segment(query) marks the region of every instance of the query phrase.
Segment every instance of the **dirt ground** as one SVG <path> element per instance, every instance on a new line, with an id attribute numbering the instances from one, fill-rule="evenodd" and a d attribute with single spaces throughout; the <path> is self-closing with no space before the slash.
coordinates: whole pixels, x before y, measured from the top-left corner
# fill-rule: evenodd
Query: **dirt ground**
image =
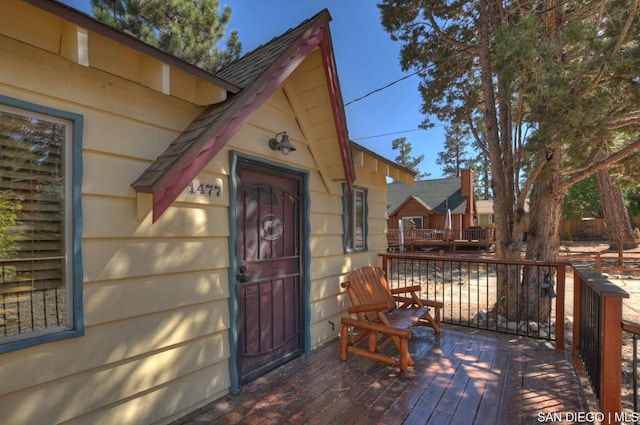
<path id="1" fill-rule="evenodd" d="M 611 282 L 620 287 L 629 293 L 629 298 L 623 300 L 623 316 L 625 320 L 640 323 L 640 248 L 629 250 L 625 250 L 622 257 L 630 257 L 638 259 L 637 264 L 630 264 L 625 261 L 625 266 L 632 266 L 638 269 L 638 272 L 620 271 L 605 271 L 604 274 L 608 277 Z M 561 251 L 572 256 L 584 253 L 590 253 L 594 254 L 598 252 L 605 256 L 617 257 L 617 252 L 608 250 L 609 245 L 605 243 L 589 242 L 574 242 L 569 246 L 562 246 Z M 567 285 L 566 308 L 565 310 L 570 316 L 573 309 L 573 289 L 571 285 Z M 573 281 L 568 279 L 568 283 Z"/>

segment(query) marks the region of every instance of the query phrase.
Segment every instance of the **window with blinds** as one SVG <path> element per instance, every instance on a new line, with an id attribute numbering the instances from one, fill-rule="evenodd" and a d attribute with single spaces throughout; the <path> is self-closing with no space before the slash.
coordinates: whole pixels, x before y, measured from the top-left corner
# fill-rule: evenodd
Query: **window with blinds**
<path id="1" fill-rule="evenodd" d="M 69 308 L 73 290 L 70 273 L 71 262 L 70 219 L 67 214 L 71 209 L 71 164 L 72 122 L 56 117 L 38 114 L 31 111 L 0 105 L 0 342 L 67 330 L 72 327 L 72 312 Z"/>
<path id="2" fill-rule="evenodd" d="M 344 239 L 345 251 L 362 251 L 367 249 L 367 193 L 366 189 L 360 188 L 352 188 L 352 192 L 348 193 L 345 185 L 343 194 L 344 210 L 343 216 L 344 224 Z"/>

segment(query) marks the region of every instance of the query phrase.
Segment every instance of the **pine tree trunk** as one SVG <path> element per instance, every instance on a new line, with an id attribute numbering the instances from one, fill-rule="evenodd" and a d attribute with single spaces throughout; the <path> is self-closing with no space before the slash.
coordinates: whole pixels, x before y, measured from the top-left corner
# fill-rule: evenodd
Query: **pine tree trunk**
<path id="1" fill-rule="evenodd" d="M 536 181 L 531 192 L 530 205 L 534 206 L 530 212 L 529 232 L 527 242 L 526 259 L 540 261 L 556 261 L 560 245 L 559 228 L 564 192 L 559 190 L 560 178 L 560 169 L 557 162 L 552 160 L 546 165 L 545 169 Z M 551 298 L 540 298 L 540 286 L 546 273 L 549 273 L 549 281 L 555 288 L 555 276 L 553 267 L 542 271 L 537 267 L 526 267 L 522 276 L 522 289 L 519 300 L 520 320 L 549 322 L 551 308 Z"/>
<path id="2" fill-rule="evenodd" d="M 519 259 L 524 228 L 523 212 L 516 208 L 516 188 L 518 183 L 515 178 L 510 125 L 510 96 L 504 81 L 498 78 L 497 87 L 492 65 L 491 48 L 492 29 L 497 28 L 500 17 L 500 3 L 495 0 L 479 0 L 479 37 L 478 42 L 479 60 L 484 110 L 483 114 L 486 128 L 487 150 L 491 164 L 492 178 L 492 190 L 494 197 L 494 213 L 497 219 L 495 224 L 496 236 L 496 258 L 507 261 Z M 513 272 L 513 267 L 498 265 L 497 270 L 497 299 L 494 311 L 511 321 L 517 309 L 517 273 Z M 496 106 L 501 110 L 499 115 Z"/>
<path id="3" fill-rule="evenodd" d="M 604 218 L 607 229 L 609 248 L 613 250 L 632 249 L 638 247 L 633 231 L 623 196 L 622 191 L 618 188 L 614 186 L 613 180 L 608 170 L 605 169 L 596 173 L 598 186 L 600 191 Z"/>

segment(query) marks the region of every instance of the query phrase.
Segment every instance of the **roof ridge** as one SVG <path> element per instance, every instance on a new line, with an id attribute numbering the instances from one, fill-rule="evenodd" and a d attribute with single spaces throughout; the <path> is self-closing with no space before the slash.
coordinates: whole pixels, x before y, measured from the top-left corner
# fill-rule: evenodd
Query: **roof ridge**
<path id="1" fill-rule="evenodd" d="M 270 40 L 261 44 L 250 51 L 246 53 L 240 57 L 229 63 L 216 72 L 217 73 L 223 70 L 229 66 L 261 49 L 265 46 L 286 35 L 305 25 L 312 20 L 325 11 L 329 12 L 326 8 L 311 17 L 306 19 L 294 27 L 290 27 L 289 29 L 284 32 L 280 34 L 275 36 Z"/>
<path id="2" fill-rule="evenodd" d="M 221 68 L 216 74 L 216 76 L 239 86 L 245 88 L 249 85 L 279 57 L 281 53 L 292 45 L 286 41 L 298 39 L 301 33 L 310 28 L 315 27 L 316 21 L 328 17 L 327 22 L 332 20 L 327 8 L 325 8 L 312 17 L 306 19 L 298 25 L 287 30 L 279 35 L 274 37 L 269 41 L 257 47 L 248 53 Z"/>

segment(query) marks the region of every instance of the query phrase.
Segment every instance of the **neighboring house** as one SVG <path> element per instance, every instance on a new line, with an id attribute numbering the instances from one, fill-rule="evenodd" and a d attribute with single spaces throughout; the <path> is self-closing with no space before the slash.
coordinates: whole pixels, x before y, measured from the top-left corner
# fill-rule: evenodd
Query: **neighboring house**
<path id="1" fill-rule="evenodd" d="M 339 284 L 346 273 L 361 265 L 378 264 L 386 246 L 387 176 L 411 183 L 414 174 L 349 141 L 329 29 L 330 14 L 325 10 L 212 75 L 103 25 L 88 16 L 51 0 L 4 0 L 0 19 L 0 212 L 10 227 L 1 231 L 0 268 L 0 410 L 4 422 L 12 424 L 134 424 L 167 423 L 237 389 L 244 383 L 338 335 L 347 300 Z"/>
<path id="2" fill-rule="evenodd" d="M 388 229 L 398 229 L 401 220 L 404 229 L 408 228 L 409 221 L 417 229 L 431 229 L 440 230 L 444 229 L 448 210 L 451 214 L 451 230 L 463 230 L 471 226 L 477 225 L 477 215 L 473 187 L 473 183 L 471 170 L 466 169 L 461 172 L 461 177 L 453 178 L 447 178 L 418 181 L 411 185 L 400 182 L 388 183 Z"/>
<path id="3" fill-rule="evenodd" d="M 486 200 L 476 200 L 476 209 L 478 217 L 477 224 L 484 227 L 491 226 L 495 225 L 495 216 L 493 207 L 494 203 L 492 199 Z M 524 204 L 525 218 L 528 222 L 530 212 L 529 199 L 527 198 Z"/>
<path id="4" fill-rule="evenodd" d="M 493 200 L 476 200 L 476 208 L 478 219 L 477 224 L 481 226 L 489 226 L 494 225 L 495 221 L 494 213 L 493 208 Z"/>

